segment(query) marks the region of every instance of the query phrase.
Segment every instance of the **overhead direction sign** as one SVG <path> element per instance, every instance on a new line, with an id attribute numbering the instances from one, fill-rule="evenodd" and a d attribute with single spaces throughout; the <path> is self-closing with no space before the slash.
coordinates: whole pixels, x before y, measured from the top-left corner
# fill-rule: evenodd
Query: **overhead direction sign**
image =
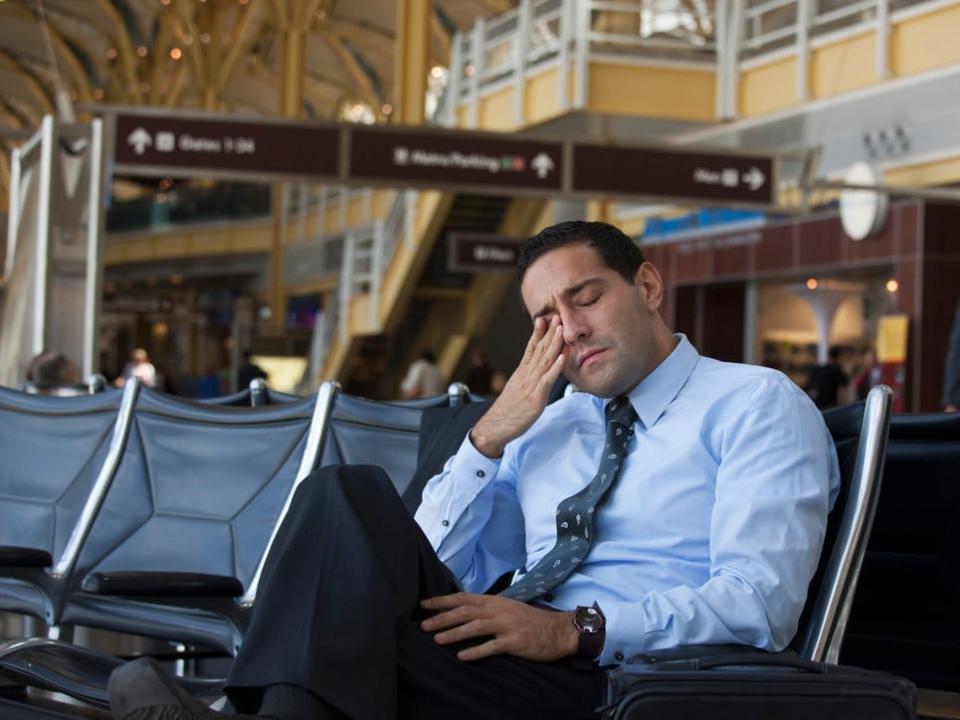
<path id="1" fill-rule="evenodd" d="M 514 272 L 522 239 L 479 233 L 449 233 L 448 238 L 448 270 L 455 272 L 513 271 Z"/>
<path id="2" fill-rule="evenodd" d="M 770 156 L 669 149 L 657 149 L 574 143 L 573 156 L 572 190 L 581 194 L 633 196 L 647 196 L 718 203 L 775 205 L 776 201 L 775 160 Z"/>
<path id="3" fill-rule="evenodd" d="M 555 195 L 563 191 L 564 154 L 562 142 L 539 141 L 478 133 L 442 131 L 418 131 L 367 126 L 350 127 L 350 148 L 345 176 L 353 182 L 406 184 L 447 187 L 452 185 L 466 188 L 540 191 Z"/>
<path id="4" fill-rule="evenodd" d="M 413 186 L 454 191 L 536 195 L 553 198 L 567 196 L 659 199 L 707 204 L 776 208 L 778 159 L 773 155 L 740 153 L 736 151 L 605 145 L 567 140 L 554 141 L 492 133 L 429 128 L 239 120 L 231 118 L 117 108 L 115 112 L 114 169 L 125 174 L 246 177 L 267 181 L 289 177 L 348 185 Z"/>
<path id="5" fill-rule="evenodd" d="M 256 122 L 119 112 L 116 116 L 114 156 L 118 171 L 154 174 L 164 173 L 193 176 L 232 172 L 336 178 L 338 172 L 339 130 L 337 126 L 302 125 L 289 123 Z"/>

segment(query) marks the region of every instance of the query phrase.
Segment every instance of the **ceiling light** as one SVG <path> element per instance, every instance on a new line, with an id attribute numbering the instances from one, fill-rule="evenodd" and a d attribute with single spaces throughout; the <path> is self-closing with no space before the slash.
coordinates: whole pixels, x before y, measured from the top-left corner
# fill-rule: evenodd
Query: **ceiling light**
<path id="1" fill-rule="evenodd" d="M 181 59 L 182 55 L 182 52 L 180 48 L 175 47 L 170 50 L 170 55 L 171 59 L 176 60 L 174 61 Z"/>
<path id="2" fill-rule="evenodd" d="M 818 281 L 814 278 L 809 278 L 806 282 L 806 287 L 811 290 L 815 290 L 818 286 Z"/>
<path id="3" fill-rule="evenodd" d="M 139 46 L 136 51 L 137 55 L 142 58 L 146 57 L 148 53 L 148 48 L 145 46 Z"/>
<path id="4" fill-rule="evenodd" d="M 896 293 L 899 288 L 899 284 L 897 280 L 893 279 L 889 279 L 886 284 L 886 288 L 888 292 L 892 293 Z"/>

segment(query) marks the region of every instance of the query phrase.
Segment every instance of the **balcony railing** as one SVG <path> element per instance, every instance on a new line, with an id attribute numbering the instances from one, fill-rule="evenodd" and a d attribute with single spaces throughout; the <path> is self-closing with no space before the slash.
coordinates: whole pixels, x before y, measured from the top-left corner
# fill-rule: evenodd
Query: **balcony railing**
<path id="1" fill-rule="evenodd" d="M 587 97 L 588 69 L 590 61 L 676 65 L 700 65 L 717 69 L 717 118 L 736 116 L 735 81 L 742 64 L 778 52 L 794 52 L 805 57 L 813 43 L 836 32 L 857 32 L 862 29 L 877 28 L 882 41 L 877 43 L 877 62 L 881 78 L 887 75 L 889 25 L 917 6 L 946 0 L 636 0 L 521 0 L 518 7 L 489 20 L 478 20 L 471 31 L 457 34 L 453 41 L 443 122 L 449 125 L 458 123 L 457 109 L 467 108 L 467 127 L 478 126 L 480 100 L 487 95 L 514 85 L 514 124 L 524 124 L 523 85 L 527 76 L 553 66 L 558 69 L 557 88 L 560 110 L 583 108 Z M 806 82 L 804 74 L 798 69 L 798 87 Z"/>

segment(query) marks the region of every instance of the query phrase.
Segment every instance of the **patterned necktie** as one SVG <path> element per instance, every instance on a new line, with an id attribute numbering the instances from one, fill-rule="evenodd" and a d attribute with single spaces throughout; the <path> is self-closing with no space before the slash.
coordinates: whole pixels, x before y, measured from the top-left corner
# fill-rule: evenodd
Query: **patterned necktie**
<path id="1" fill-rule="evenodd" d="M 638 416 L 626 396 L 619 396 L 611 401 L 606 408 L 606 442 L 599 467 L 593 480 L 582 490 L 560 502 L 557 511 L 557 540 L 555 546 L 528 572 L 515 583 L 502 592 L 503 596 L 527 602 L 545 594 L 560 584 L 577 568 L 589 551 L 592 540 L 591 534 L 594 512 L 616 481 L 622 466 L 633 423 Z"/>

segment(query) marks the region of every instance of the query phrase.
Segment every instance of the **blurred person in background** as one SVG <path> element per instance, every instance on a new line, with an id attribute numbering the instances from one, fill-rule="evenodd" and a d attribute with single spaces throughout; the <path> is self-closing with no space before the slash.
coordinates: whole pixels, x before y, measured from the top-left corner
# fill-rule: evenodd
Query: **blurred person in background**
<path id="1" fill-rule="evenodd" d="M 865 400 L 870 390 L 881 382 L 882 373 L 882 369 L 880 365 L 876 360 L 876 355 L 874 350 L 869 347 L 865 349 L 860 369 L 854 376 L 851 381 L 850 385 L 857 401 Z"/>
<path id="2" fill-rule="evenodd" d="M 942 405 L 946 412 L 955 412 L 960 411 L 960 303 L 958 303 L 948 343 L 948 350 L 945 363 L 944 386 L 943 390 Z"/>
<path id="3" fill-rule="evenodd" d="M 65 388 L 77 389 L 80 384 L 80 375 L 77 365 L 73 360 L 63 353 L 43 352 L 34 357 L 29 364 L 26 376 L 26 391 L 38 394 L 58 394 L 58 390 Z"/>
<path id="4" fill-rule="evenodd" d="M 247 388 L 254 379 L 267 379 L 268 375 L 259 365 L 253 363 L 250 351 L 243 351 L 243 363 L 238 370 L 237 381 L 237 389 L 240 390 Z"/>
<path id="5" fill-rule="evenodd" d="M 120 376 L 115 382 L 116 387 L 121 387 L 125 385 L 126 381 L 132 377 L 136 377 L 141 383 L 150 388 L 155 388 L 157 381 L 157 372 L 154 366 L 150 361 L 146 350 L 142 348 L 136 348 L 131 353 L 130 360 L 125 366 Z"/>
<path id="6" fill-rule="evenodd" d="M 493 370 L 489 364 L 486 352 L 476 347 L 471 354 L 471 364 L 464 381 L 471 392 L 480 395 L 489 395 L 491 392 L 491 382 L 493 375 Z"/>
<path id="7" fill-rule="evenodd" d="M 844 404 L 847 399 L 847 387 L 849 380 L 840 363 L 841 350 L 837 347 L 831 347 L 829 351 L 828 362 L 824 365 L 813 368 L 808 383 L 804 389 L 815 403 L 819 409 L 823 410 L 835 407 L 839 404 Z"/>
<path id="8" fill-rule="evenodd" d="M 436 357 L 432 350 L 424 349 L 421 353 L 419 359 L 413 362 L 401 384 L 401 399 L 407 400 L 442 394 L 446 389 L 445 379 L 436 363 Z"/>

